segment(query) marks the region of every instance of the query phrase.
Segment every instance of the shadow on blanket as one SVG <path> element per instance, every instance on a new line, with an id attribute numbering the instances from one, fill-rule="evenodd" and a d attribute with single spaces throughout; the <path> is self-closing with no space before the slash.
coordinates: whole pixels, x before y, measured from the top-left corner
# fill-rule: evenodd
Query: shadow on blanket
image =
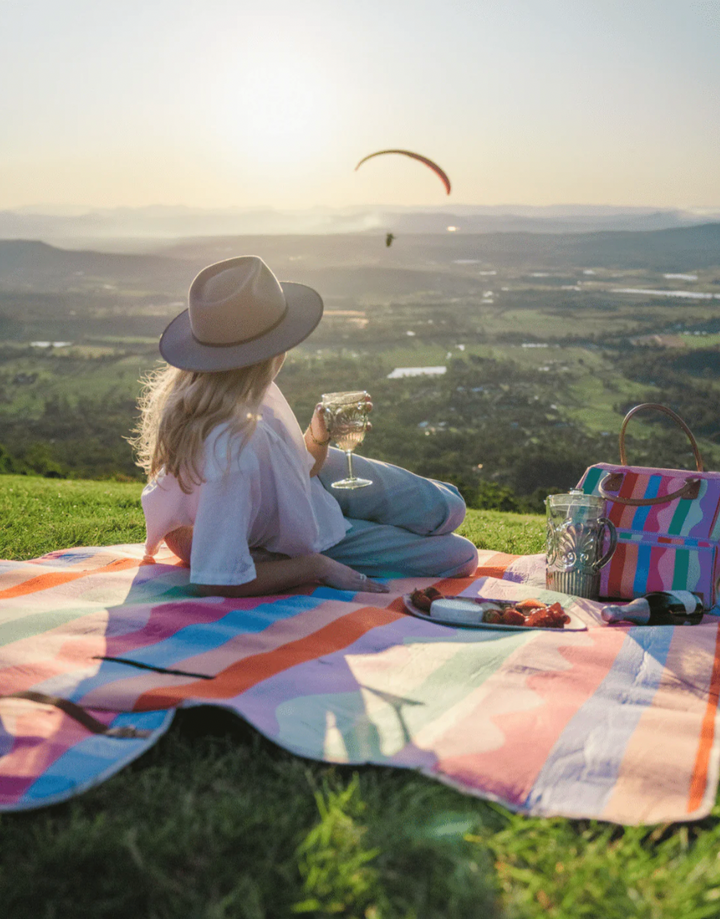
<path id="1" fill-rule="evenodd" d="M 323 587 L 272 597 L 236 599 L 194 596 L 186 571 L 170 553 L 155 564 L 143 564 L 141 545 L 59 551 L 30 562 L 0 562 L 0 692 L 38 692 L 73 702 L 105 726 L 146 730 L 148 737 L 94 735 L 64 710 L 28 699 L 3 699 L 0 705 L 0 807 L 9 811 L 61 802 L 107 778 L 150 747 L 170 725 L 175 709 L 211 705 L 239 715 L 277 745 L 304 757 L 336 763 L 371 763 L 419 770 L 454 787 L 526 813 L 641 823 L 695 819 L 707 814 L 714 800 L 718 767 L 715 721 L 720 675 L 717 620 L 689 629 L 607 627 L 601 623 L 598 604 L 551 593 L 544 589 L 544 557 L 481 552 L 479 573 L 469 580 L 392 579 L 389 594 L 352 594 Z M 402 595 L 432 583 L 448 594 L 513 599 L 557 599 L 590 627 L 587 632 L 537 631 L 506 632 L 447 628 L 405 615 Z"/>

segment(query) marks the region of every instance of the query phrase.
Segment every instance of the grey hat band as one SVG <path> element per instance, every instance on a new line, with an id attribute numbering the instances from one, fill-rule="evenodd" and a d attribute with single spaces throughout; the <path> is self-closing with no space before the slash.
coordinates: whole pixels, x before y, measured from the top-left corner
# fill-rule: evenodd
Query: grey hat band
<path id="1" fill-rule="evenodd" d="M 197 338 L 191 329 L 191 336 L 196 343 L 204 347 L 221 349 L 234 347 L 255 341 L 264 337 L 277 328 L 286 318 L 288 311 L 288 305 L 286 301 L 285 308 L 277 320 L 270 326 L 253 336 L 230 342 L 215 343 L 203 341 Z"/>

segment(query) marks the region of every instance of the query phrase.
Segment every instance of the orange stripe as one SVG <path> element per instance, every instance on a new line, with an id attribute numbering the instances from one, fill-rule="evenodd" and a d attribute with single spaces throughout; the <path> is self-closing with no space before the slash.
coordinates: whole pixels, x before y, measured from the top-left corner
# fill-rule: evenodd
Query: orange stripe
<path id="1" fill-rule="evenodd" d="M 272 650 L 247 657 L 222 671 L 212 680 L 199 680 L 171 688 L 161 687 L 149 691 L 138 697 L 134 706 L 135 711 L 152 710 L 176 706 L 184 698 L 232 698 L 246 691 L 253 686 L 294 666 L 335 652 L 350 645 L 367 632 L 378 626 L 386 625 L 401 618 L 403 613 L 372 607 L 364 607 L 337 619 L 307 636 Z"/>
<path id="2" fill-rule="evenodd" d="M 632 506 L 629 506 L 613 501 L 607 516 L 616 527 L 621 528 L 630 528 L 632 525 L 632 521 L 636 508 Z M 625 498 L 638 497 L 643 497 L 643 492 L 635 496 L 635 492 L 639 477 L 637 473 L 627 472 L 624 476 L 618 495 Z"/>
<path id="3" fill-rule="evenodd" d="M 502 579 L 509 566 L 521 556 L 504 553 L 495 553 L 487 559 L 485 563 L 480 564 L 476 571 L 471 577 L 461 578 L 447 578 L 436 581 L 432 586 L 439 590 L 446 597 L 455 597 L 474 583 L 479 577 L 493 577 Z M 390 604 L 391 609 L 394 604 Z"/>
<path id="4" fill-rule="evenodd" d="M 102 567 L 78 572 L 72 571 L 56 571 L 29 579 L 18 585 L 0 591 L 0 599 L 9 599 L 56 587 L 90 575 L 119 571 L 141 566 L 144 562 L 134 559 L 117 559 Z"/>
<path id="5" fill-rule="evenodd" d="M 440 580 L 432 585 L 437 589 L 446 597 L 455 597 L 467 588 L 471 586 L 478 576 L 481 576 L 481 570 L 478 568 L 478 574 L 472 577 L 464 578 L 449 578 Z"/>
<path id="6" fill-rule="evenodd" d="M 473 579 L 484 576 L 502 578 L 510 565 L 521 556 L 504 553 L 497 553 L 489 558 L 486 562 L 480 564 Z"/>
<path id="7" fill-rule="evenodd" d="M 407 615 L 407 611 L 405 605 L 403 597 L 399 596 L 392 600 L 385 608 L 387 610 Z"/>
<path id="8" fill-rule="evenodd" d="M 622 577 L 626 562 L 627 547 L 625 543 L 618 541 L 614 554 L 610 562 L 608 580 L 607 592 L 610 597 L 622 597 Z"/>
<path id="9" fill-rule="evenodd" d="M 707 785 L 709 761 L 713 745 L 716 714 L 720 692 L 720 627 L 719 625 L 716 640 L 714 662 L 708 694 L 708 701 L 700 732 L 700 740 L 691 783 L 688 804 L 688 812 L 694 812 L 702 803 Z"/>

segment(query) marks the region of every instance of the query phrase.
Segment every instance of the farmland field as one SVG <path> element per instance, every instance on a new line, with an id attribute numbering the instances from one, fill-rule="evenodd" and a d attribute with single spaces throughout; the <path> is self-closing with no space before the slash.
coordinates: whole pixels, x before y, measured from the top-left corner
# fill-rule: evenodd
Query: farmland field
<path id="1" fill-rule="evenodd" d="M 676 409 L 694 429 L 709 469 L 720 464 L 719 384 L 720 354 L 720 224 L 678 230 L 624 233 L 401 236 L 389 250 L 378 236 L 266 237 L 183 240 L 146 255 L 65 251 L 36 242 L 0 241 L 0 469 L 49 475 L 132 478 L 138 475 L 125 439 L 133 425 L 140 377 L 157 364 L 156 340 L 166 324 L 183 307 L 185 291 L 197 270 L 210 261 L 246 252 L 260 253 L 280 277 L 312 285 L 323 295 L 327 314 L 314 335 L 292 352 L 279 381 L 303 423 L 322 391 L 363 387 L 372 393 L 376 408 L 368 452 L 423 472 L 457 481 L 471 503 L 486 507 L 499 492 L 517 502 L 516 510 L 538 510 L 542 492 L 572 485 L 587 464 L 617 457 L 616 436 L 626 409 L 642 401 L 660 401 Z M 627 442 L 634 462 L 685 466 L 692 457 L 686 439 L 660 416 L 648 414 L 635 418 Z M 387 379 L 395 368 L 446 367 L 444 374 Z"/>

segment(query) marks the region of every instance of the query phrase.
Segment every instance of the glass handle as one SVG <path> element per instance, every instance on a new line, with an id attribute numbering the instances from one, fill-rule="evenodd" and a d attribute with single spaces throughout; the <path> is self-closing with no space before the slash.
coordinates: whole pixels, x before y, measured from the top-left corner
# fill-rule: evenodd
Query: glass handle
<path id="1" fill-rule="evenodd" d="M 600 517 L 599 522 L 603 528 L 608 530 L 610 541 L 610 546 L 604 556 L 598 561 L 593 564 L 593 568 L 597 571 L 604 567 L 613 555 L 617 545 L 617 532 L 613 523 L 607 517 Z"/>
<path id="2" fill-rule="evenodd" d="M 555 563 L 557 556 L 557 541 L 555 528 L 551 520 L 548 520 L 546 530 L 546 564 L 549 566 Z"/>

